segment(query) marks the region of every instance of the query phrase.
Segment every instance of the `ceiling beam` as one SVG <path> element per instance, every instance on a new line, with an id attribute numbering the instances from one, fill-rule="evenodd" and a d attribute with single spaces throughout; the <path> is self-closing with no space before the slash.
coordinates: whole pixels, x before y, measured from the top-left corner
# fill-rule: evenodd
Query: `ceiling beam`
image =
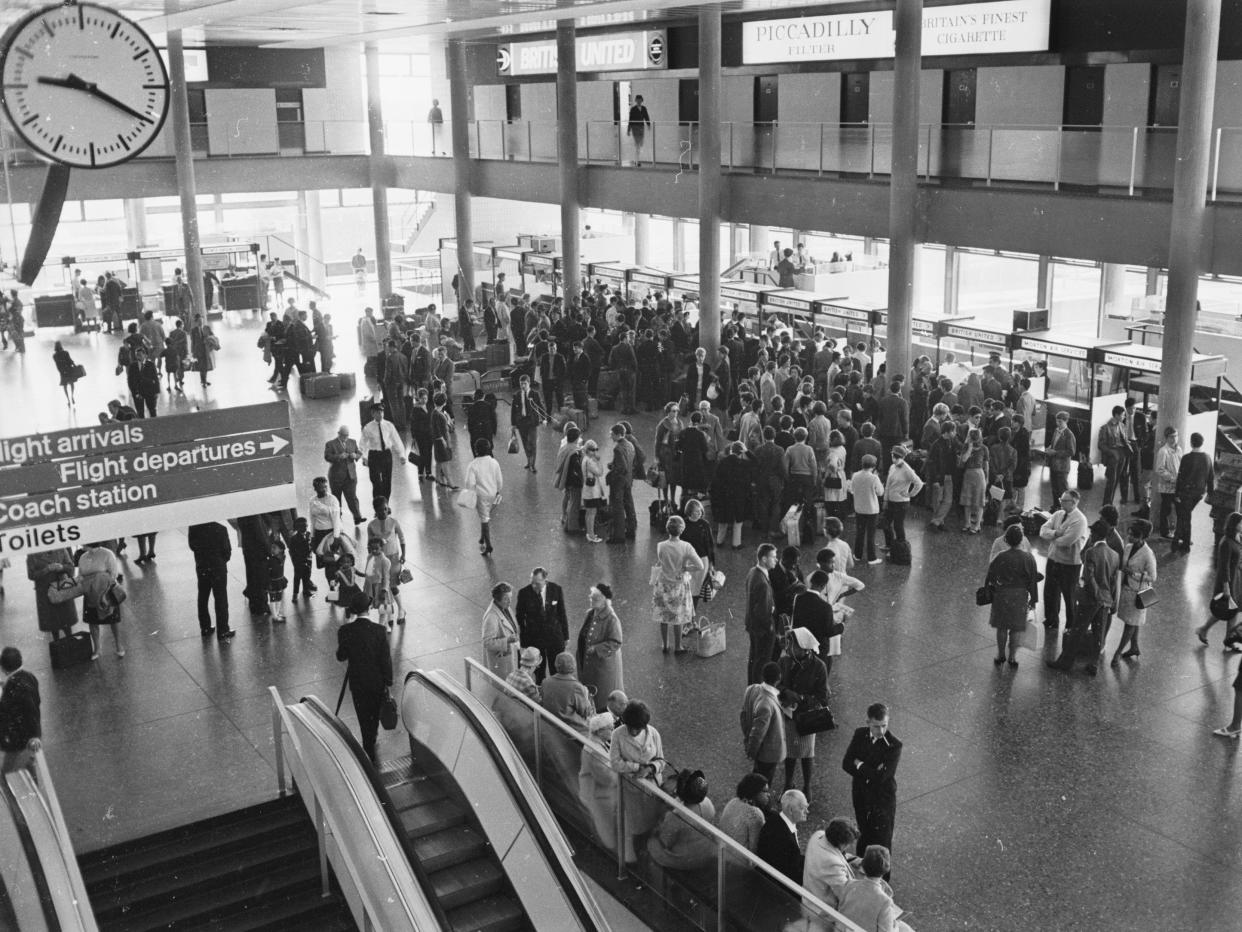
<path id="1" fill-rule="evenodd" d="M 220 2 L 179 12 L 153 16 L 139 21 L 147 32 L 162 34 L 175 30 L 184 30 L 252 16 L 266 15 L 308 5 L 306 0 L 222 0 Z"/>

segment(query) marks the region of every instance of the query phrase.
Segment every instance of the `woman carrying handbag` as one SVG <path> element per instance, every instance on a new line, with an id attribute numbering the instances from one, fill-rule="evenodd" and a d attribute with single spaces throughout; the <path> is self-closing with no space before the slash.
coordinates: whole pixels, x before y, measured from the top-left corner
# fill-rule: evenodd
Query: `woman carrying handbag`
<path id="1" fill-rule="evenodd" d="M 1223 534 L 1216 553 L 1216 575 L 1212 591 L 1213 595 L 1210 604 L 1210 616 L 1204 624 L 1196 629 L 1196 635 L 1201 643 L 1206 646 L 1208 631 L 1219 621 L 1226 621 L 1228 631 L 1223 649 L 1228 652 L 1242 652 L 1242 644 L 1232 637 L 1238 612 L 1238 598 L 1242 591 L 1242 513 L 1234 512 L 1226 518 Z"/>
<path id="2" fill-rule="evenodd" d="M 1147 541 L 1152 529 L 1152 523 L 1144 519 L 1133 519 L 1128 526 L 1129 545 L 1121 565 L 1122 583 L 1117 613 L 1125 625 L 1121 639 L 1111 659 L 1111 666 L 1118 666 L 1121 658 L 1130 659 L 1140 656 L 1138 637 L 1140 628 L 1146 623 L 1147 608 L 1157 601 L 1153 587 L 1157 579 L 1157 562 Z"/>

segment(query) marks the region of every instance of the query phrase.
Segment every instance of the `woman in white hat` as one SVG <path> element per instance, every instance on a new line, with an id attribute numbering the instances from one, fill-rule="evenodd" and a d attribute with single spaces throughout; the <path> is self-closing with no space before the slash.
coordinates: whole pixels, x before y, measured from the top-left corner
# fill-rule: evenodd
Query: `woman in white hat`
<path id="1" fill-rule="evenodd" d="M 534 678 L 534 671 L 542 661 L 542 655 L 539 649 L 534 647 L 526 647 L 519 652 L 517 669 L 507 675 L 506 682 L 513 688 L 535 702 L 541 702 L 541 691 Z"/>
<path id="2" fill-rule="evenodd" d="M 785 654 L 780 658 L 781 676 L 782 706 L 788 708 L 784 693 L 788 691 L 797 694 L 787 724 L 787 756 L 785 762 L 785 790 L 792 789 L 796 761 L 800 760 L 803 779 L 802 793 L 810 800 L 812 768 L 816 750 L 816 734 L 798 735 L 793 721 L 798 713 L 828 706 L 827 667 L 818 656 L 819 642 L 807 628 L 797 628 L 790 632 Z"/>

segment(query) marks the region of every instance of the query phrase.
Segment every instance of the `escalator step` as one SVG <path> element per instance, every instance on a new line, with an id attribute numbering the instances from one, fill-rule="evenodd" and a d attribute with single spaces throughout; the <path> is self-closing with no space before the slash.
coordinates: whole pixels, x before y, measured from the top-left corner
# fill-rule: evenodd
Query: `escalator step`
<path id="1" fill-rule="evenodd" d="M 513 896 L 495 895 L 462 906 L 449 911 L 448 917 L 453 932 L 516 932 L 532 929 L 519 902 Z"/>
<path id="2" fill-rule="evenodd" d="M 389 795 L 396 808 L 400 810 L 422 805 L 434 804 L 445 799 L 447 795 L 441 787 L 433 781 L 425 779 L 419 779 L 414 781 L 399 784 L 388 788 Z"/>
<path id="3" fill-rule="evenodd" d="M 327 899 L 321 898 L 318 884 L 313 891 L 308 890 L 280 901 L 248 907 L 244 912 L 228 917 L 227 924 L 228 932 L 281 932 L 292 929 L 302 932 L 354 932 L 356 924 L 343 898 L 338 893 Z M 182 926 L 183 932 L 219 932 L 222 924 L 219 918 L 200 924 Z"/>
<path id="4" fill-rule="evenodd" d="M 446 910 L 482 899 L 504 889 L 506 880 L 502 867 L 493 859 L 477 858 L 431 874 L 430 879 L 434 893 Z"/>
<path id="5" fill-rule="evenodd" d="M 399 809 L 399 818 L 411 838 L 420 838 L 462 824 L 466 821 L 466 812 L 455 803 L 447 799 L 442 799 L 434 803 Z"/>
<path id="6" fill-rule="evenodd" d="M 488 849 L 488 840 L 468 824 L 461 824 L 417 838 L 413 840 L 416 855 L 428 872 L 438 871 L 485 854 Z"/>

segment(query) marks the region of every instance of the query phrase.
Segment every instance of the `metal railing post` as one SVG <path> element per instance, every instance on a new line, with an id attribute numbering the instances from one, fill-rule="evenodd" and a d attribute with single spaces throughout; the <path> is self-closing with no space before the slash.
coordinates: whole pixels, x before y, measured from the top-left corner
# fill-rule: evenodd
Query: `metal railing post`
<path id="1" fill-rule="evenodd" d="M 1220 165 L 1220 155 L 1223 129 L 1218 127 L 1215 132 L 1215 139 L 1213 157 L 1213 164 L 1211 194 L 1211 200 L 1215 201 L 1217 197 L 1218 180 Z"/>
<path id="2" fill-rule="evenodd" d="M 526 121 L 527 131 L 527 148 L 528 162 L 533 162 L 532 134 L 532 121 Z"/>
<path id="3" fill-rule="evenodd" d="M 287 792 L 282 735 L 282 723 L 280 710 L 275 698 L 273 696 L 272 720 L 276 767 L 279 795 L 283 797 Z"/>
<path id="4" fill-rule="evenodd" d="M 1133 196 L 1135 192 L 1135 188 L 1137 164 L 1137 158 L 1139 131 L 1139 127 L 1136 124 L 1132 131 L 1132 142 L 1129 181 L 1129 188 L 1128 192 L 1129 196 Z"/>
<path id="5" fill-rule="evenodd" d="M 625 775 L 618 774 L 618 787 L 615 830 L 616 834 L 617 880 L 623 880 L 627 877 L 625 855 L 626 841 L 625 828 Z"/>
<path id="6" fill-rule="evenodd" d="M 318 839 L 318 847 L 321 888 L 321 897 L 326 898 L 331 895 L 329 865 L 327 849 L 327 827 L 323 807 L 320 799 L 316 795 L 314 807 L 314 818 Z"/>
<path id="7" fill-rule="evenodd" d="M 986 176 L 986 185 L 991 187 L 992 181 L 993 157 L 994 151 L 994 127 L 988 127 L 988 142 Z"/>
<path id="8" fill-rule="evenodd" d="M 825 125 L 822 121 L 819 125 L 819 138 L 818 167 L 817 175 L 822 176 L 824 167 L 824 147 Z"/>
<path id="9" fill-rule="evenodd" d="M 592 125 L 589 120 L 585 125 L 585 144 L 584 148 L 585 154 L 585 161 L 588 165 L 591 161 L 590 150 L 590 141 L 591 133 L 590 126 Z M 559 150 L 558 152 L 558 162 L 559 160 Z"/>
<path id="10" fill-rule="evenodd" d="M 725 848 L 722 846 L 718 848 L 717 867 L 717 884 L 716 899 L 717 920 L 716 924 L 717 932 L 726 932 L 726 913 L 724 901 L 726 886 L 726 873 L 727 865 Z"/>

